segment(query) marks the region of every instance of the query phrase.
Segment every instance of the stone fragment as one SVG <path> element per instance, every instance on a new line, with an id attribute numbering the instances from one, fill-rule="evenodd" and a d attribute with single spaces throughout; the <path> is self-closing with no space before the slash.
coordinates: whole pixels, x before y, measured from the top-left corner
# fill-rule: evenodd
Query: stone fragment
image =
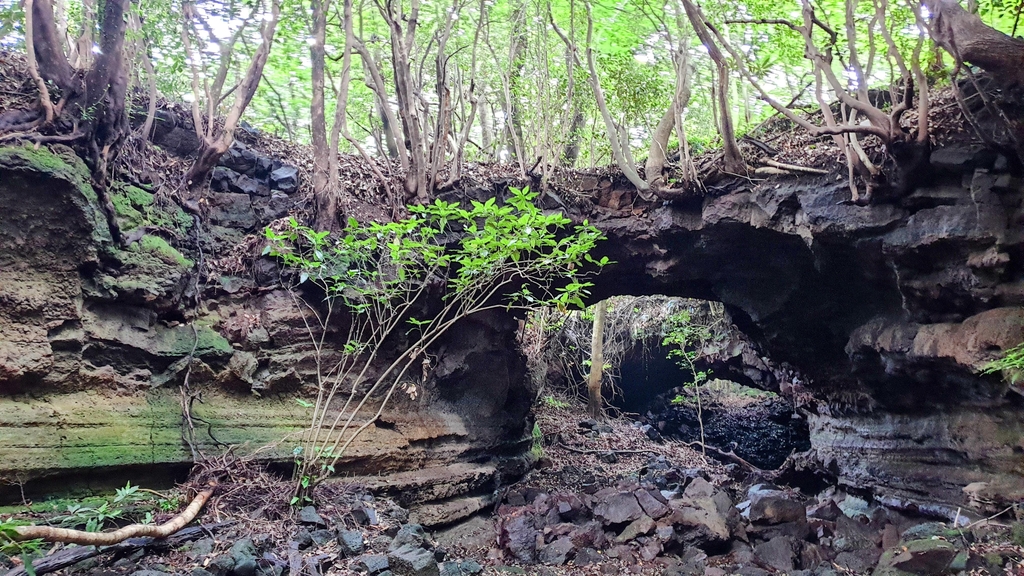
<path id="1" fill-rule="evenodd" d="M 206 566 L 207 570 L 216 576 L 224 576 L 230 573 L 233 569 L 235 565 L 235 560 L 228 554 L 222 554 L 214 557 Z"/>
<path id="2" fill-rule="evenodd" d="M 715 489 L 708 481 L 701 477 L 695 477 L 689 484 L 683 492 L 683 497 L 694 500 L 708 498 L 709 500 L 713 496 Z"/>
<path id="3" fill-rule="evenodd" d="M 531 563 L 535 560 L 538 532 L 534 527 L 532 517 L 525 514 L 519 514 L 507 519 L 502 524 L 502 541 L 510 553 L 519 561 L 525 563 Z"/>
<path id="4" fill-rule="evenodd" d="M 808 518 L 814 518 L 831 521 L 835 521 L 842 513 L 842 511 L 834 500 L 830 499 L 825 502 L 817 504 L 809 508 L 806 514 Z"/>
<path id="5" fill-rule="evenodd" d="M 545 564 L 559 566 L 564 564 L 570 559 L 575 548 L 568 537 L 563 537 L 555 540 L 541 549 L 538 555 L 538 560 Z"/>
<path id="6" fill-rule="evenodd" d="M 270 175 L 271 188 L 290 194 L 294 192 L 298 189 L 298 171 L 296 167 L 286 165 L 272 171 Z"/>
<path id="7" fill-rule="evenodd" d="M 569 538 L 577 548 L 593 547 L 594 548 L 604 548 L 608 541 L 607 537 L 604 532 L 600 521 L 593 520 L 578 527 L 569 534 Z"/>
<path id="8" fill-rule="evenodd" d="M 230 549 L 230 554 L 233 560 L 237 563 L 246 560 L 256 559 L 257 555 L 257 551 L 252 539 L 250 538 L 244 538 L 234 543 Z"/>
<path id="9" fill-rule="evenodd" d="M 646 515 L 642 515 L 640 518 L 632 522 L 624 528 L 622 532 L 615 538 L 615 542 L 622 543 L 634 540 L 639 536 L 648 534 L 654 530 L 656 525 L 653 519 Z"/>
<path id="10" fill-rule="evenodd" d="M 603 562 L 605 557 L 598 552 L 598 551 L 592 548 L 583 548 L 578 550 L 574 559 L 574 564 L 578 566 L 583 566 Z"/>
<path id="11" fill-rule="evenodd" d="M 270 191 L 267 188 L 265 194 L 262 191 L 258 182 L 254 178 L 241 174 L 228 183 L 229 191 L 234 193 L 245 194 L 252 196 L 255 195 L 269 195 Z"/>
<path id="12" fill-rule="evenodd" d="M 813 570 L 830 560 L 830 556 L 827 550 L 821 546 L 803 541 L 801 548 L 800 555 L 800 566 L 806 570 Z"/>
<path id="13" fill-rule="evenodd" d="M 234 576 L 255 576 L 257 569 L 257 564 L 255 559 L 251 558 L 248 558 L 236 563 L 231 573 Z"/>
<path id="14" fill-rule="evenodd" d="M 656 540 L 653 540 L 648 542 L 640 548 L 639 553 L 641 559 L 647 562 L 653 561 L 663 550 L 662 543 Z"/>
<path id="15" fill-rule="evenodd" d="M 655 519 L 661 518 L 670 512 L 670 507 L 660 499 L 651 491 L 641 489 L 633 493 L 641 507 L 648 516 Z"/>
<path id="16" fill-rule="evenodd" d="M 641 517 L 643 512 L 635 496 L 629 492 L 620 492 L 608 496 L 604 498 L 594 506 L 593 512 L 595 516 L 603 520 L 605 524 L 616 524 L 633 521 Z"/>
<path id="17" fill-rule="evenodd" d="M 353 508 L 351 513 L 356 522 L 362 525 L 376 526 L 379 522 L 377 512 L 373 507 L 362 504 L 359 504 Z"/>
<path id="18" fill-rule="evenodd" d="M 408 544 L 399 547 L 389 552 L 388 557 L 389 568 L 396 576 L 439 576 L 439 567 L 431 551 Z"/>
<path id="19" fill-rule="evenodd" d="M 336 535 L 333 531 L 326 529 L 320 529 L 309 533 L 313 544 L 317 546 L 322 546 L 335 539 Z"/>
<path id="20" fill-rule="evenodd" d="M 218 166 L 212 170 L 210 188 L 212 192 L 229 192 L 231 184 L 239 175 L 239 174 L 227 168 Z"/>
<path id="21" fill-rule="evenodd" d="M 339 548 L 343 556 L 347 557 L 356 556 L 362 553 L 364 549 L 363 533 L 360 531 L 343 529 L 338 532 L 337 540 L 339 545 Z"/>
<path id="22" fill-rule="evenodd" d="M 198 560 L 212 553 L 215 545 L 213 538 L 203 538 L 192 543 L 188 551 L 189 558 L 193 560 Z"/>
<path id="23" fill-rule="evenodd" d="M 273 169 L 273 159 L 267 157 L 261 156 L 256 158 L 254 175 L 257 179 L 262 180 L 268 179 Z"/>
<path id="24" fill-rule="evenodd" d="M 239 142 L 235 142 L 219 160 L 218 165 L 242 174 L 254 171 L 256 164 L 257 157 L 255 153 L 247 148 Z"/>
<path id="25" fill-rule="evenodd" d="M 784 536 L 778 536 L 766 542 L 763 542 L 755 546 L 755 555 L 766 564 L 779 571 L 784 572 L 788 572 L 794 570 L 794 561 L 795 557 L 794 548 L 794 541 L 788 537 Z"/>
<path id="26" fill-rule="evenodd" d="M 461 570 L 460 566 L 458 562 L 443 562 L 439 564 L 439 576 L 461 576 Z"/>
<path id="27" fill-rule="evenodd" d="M 880 534 L 866 525 L 845 515 L 838 517 L 836 522 L 835 535 L 833 542 L 833 548 L 838 552 L 854 551 L 877 547 L 880 542 Z"/>
<path id="28" fill-rule="evenodd" d="M 877 548 L 866 548 L 864 549 L 840 552 L 836 555 L 835 562 L 838 566 L 855 574 L 864 574 L 868 573 L 876 566 L 881 555 L 881 550 Z"/>
<path id="29" fill-rule="evenodd" d="M 378 554 L 368 554 L 358 558 L 355 565 L 358 570 L 365 572 L 371 576 L 374 576 L 388 569 L 389 565 L 387 556 Z"/>
<path id="30" fill-rule="evenodd" d="M 805 508 L 801 503 L 779 495 L 771 495 L 762 497 L 751 503 L 749 518 L 751 522 L 769 524 L 776 524 L 799 521 L 805 518 Z"/>
<path id="31" fill-rule="evenodd" d="M 418 524 L 406 524 L 398 531 L 389 547 L 389 550 L 394 550 L 402 546 L 427 547 L 428 542 L 426 533 L 422 526 Z"/>
<path id="32" fill-rule="evenodd" d="M 208 197 L 210 223 L 221 226 L 245 231 L 253 228 L 257 222 L 251 203 L 250 196 L 245 194 L 229 193 L 211 193 Z"/>
<path id="33" fill-rule="evenodd" d="M 902 546 L 885 551 L 879 560 L 876 574 L 891 574 L 895 571 L 926 576 L 936 576 L 945 572 L 958 552 L 953 545 L 945 540 L 935 539 L 909 541 Z"/>

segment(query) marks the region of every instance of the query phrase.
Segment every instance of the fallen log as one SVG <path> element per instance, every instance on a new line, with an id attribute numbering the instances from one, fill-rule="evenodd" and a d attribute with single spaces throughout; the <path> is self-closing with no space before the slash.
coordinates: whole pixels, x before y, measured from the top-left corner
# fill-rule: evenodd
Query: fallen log
<path id="1" fill-rule="evenodd" d="M 111 532 L 91 532 L 47 526 L 18 526 L 14 528 L 15 533 L 11 538 L 16 541 L 23 541 L 39 539 L 49 542 L 98 546 L 111 546 L 122 542 L 130 538 L 142 537 L 165 538 L 182 529 L 196 517 L 209 498 L 213 495 L 215 488 L 211 487 L 199 493 L 185 510 L 164 524 L 158 525 L 134 524 L 120 528 Z"/>

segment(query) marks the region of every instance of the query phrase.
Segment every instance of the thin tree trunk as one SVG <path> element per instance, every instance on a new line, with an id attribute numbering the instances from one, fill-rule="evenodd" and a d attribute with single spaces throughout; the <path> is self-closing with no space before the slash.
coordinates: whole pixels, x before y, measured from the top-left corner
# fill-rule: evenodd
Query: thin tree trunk
<path id="1" fill-rule="evenodd" d="M 589 75 L 588 79 L 603 121 L 615 163 L 634 186 L 643 199 L 649 201 L 655 199 L 649 192 L 650 187 L 647 182 L 640 178 L 630 151 L 628 139 L 623 137 L 625 130 L 617 125 L 610 113 L 598 75 L 592 44 L 593 40 L 593 21 L 592 12 L 589 2 L 586 6 L 587 20 L 587 38 L 585 54 Z M 576 47 L 574 42 L 566 36 L 557 26 L 554 20 L 553 14 L 549 10 L 549 19 L 556 32 L 571 53 L 576 57 Z"/>
<path id="2" fill-rule="evenodd" d="M 592 418 L 601 418 L 603 414 L 602 386 L 604 365 L 604 356 L 603 349 L 605 321 L 607 305 L 607 301 L 602 300 L 594 306 L 594 316 L 592 338 L 591 361 L 588 383 L 588 412 Z"/>
<path id="3" fill-rule="evenodd" d="M 90 66 L 90 62 L 92 58 L 93 38 L 93 32 L 96 21 L 96 7 L 95 0 L 82 0 L 82 26 L 81 33 L 76 42 L 75 57 L 71 62 L 72 67 L 79 69 L 86 69 Z"/>
<path id="4" fill-rule="evenodd" d="M 675 125 L 676 113 L 676 104 L 674 100 L 663 115 L 652 135 L 652 139 L 645 167 L 645 174 L 648 185 L 654 188 L 664 185 L 663 172 L 667 156 L 667 147 Z"/>
<path id="5" fill-rule="evenodd" d="M 217 140 L 205 140 L 198 158 L 185 176 L 185 180 L 190 190 L 194 191 L 204 185 L 209 174 L 222 156 L 230 147 L 234 140 L 234 133 L 242 114 L 251 101 L 258 87 L 273 42 L 276 29 L 280 16 L 280 0 L 272 0 L 269 18 L 264 21 L 261 32 L 261 43 L 253 56 L 245 76 L 236 89 L 234 102 L 225 119 L 224 126 Z"/>
<path id="6" fill-rule="evenodd" d="M 50 99 L 50 94 L 45 82 L 39 73 L 36 61 L 33 34 L 34 28 L 33 23 L 34 19 L 33 14 L 33 0 L 25 0 L 25 33 L 26 57 L 29 73 L 35 84 L 39 93 L 40 106 L 44 109 L 44 121 L 48 124 L 54 120 L 54 108 Z"/>
<path id="7" fill-rule="evenodd" d="M 480 105 L 480 114 L 482 146 L 482 150 L 485 160 L 491 160 L 493 155 L 492 147 L 493 145 L 493 123 L 490 102 L 484 97 Z"/>
<path id="8" fill-rule="evenodd" d="M 356 44 L 353 27 L 353 11 L 352 0 L 343 0 L 343 22 L 345 34 L 345 43 L 342 59 L 342 71 L 336 104 L 334 123 L 332 134 L 332 149 L 337 151 L 339 143 L 337 139 L 339 134 L 347 140 L 359 153 L 380 183 L 392 206 L 393 211 L 397 209 L 396 200 L 392 196 L 388 180 L 383 175 L 378 168 L 376 163 L 361 143 L 350 134 L 347 124 L 347 107 L 351 76 L 352 47 Z M 336 198 L 332 203 L 331 212 L 327 215 L 330 219 L 329 223 L 333 227 L 336 221 Z M 338 187 L 337 167 L 332 165 L 331 176 L 331 185 L 334 189 Z M 336 164 L 337 153 L 333 155 Z"/>
<path id="9" fill-rule="evenodd" d="M 312 23 L 310 51 L 311 57 L 311 78 L 312 88 L 310 112 L 311 116 L 311 142 L 313 150 L 313 190 L 317 215 L 317 228 L 331 230 L 336 220 L 331 196 L 334 192 L 330 185 L 330 156 L 338 151 L 328 147 L 326 118 L 325 113 L 325 85 L 326 33 L 327 13 L 330 8 L 330 0 L 311 0 Z"/>
<path id="10" fill-rule="evenodd" d="M 746 167 L 736 140 L 728 98 L 728 93 L 730 81 L 728 65 L 725 57 L 713 39 L 700 10 L 691 0 L 682 0 L 688 18 L 697 36 L 707 49 L 709 54 L 715 65 L 717 74 L 717 82 L 716 93 L 720 132 L 723 139 L 724 167 L 727 172 L 742 175 L 746 173 Z"/>
<path id="11" fill-rule="evenodd" d="M 572 118 L 569 124 L 568 134 L 565 147 L 562 154 L 561 163 L 563 167 L 571 168 L 575 166 L 580 154 L 583 135 L 583 129 L 585 125 L 585 117 L 581 108 L 578 97 L 573 99 L 573 109 Z"/>
<path id="12" fill-rule="evenodd" d="M 390 134 L 390 140 L 397 140 L 397 133 L 399 122 L 389 103 L 385 83 L 377 61 L 360 39 L 354 39 L 352 48 L 360 54 L 364 69 L 370 76 L 372 82 L 370 87 L 376 95 L 382 116 L 386 134 Z M 395 150 L 403 171 L 409 171 L 409 163 L 407 143 L 403 141 L 401 145 L 395 144 Z"/>
<path id="13" fill-rule="evenodd" d="M 526 5 L 520 1 L 512 9 L 511 21 L 512 25 L 512 34 L 510 40 L 510 68 L 508 88 L 509 92 L 509 116 L 513 145 L 512 149 L 521 165 L 525 165 L 529 162 L 525 148 L 522 125 L 522 113 L 517 97 L 521 92 L 521 76 L 525 65 L 528 46 L 528 39 L 526 21 Z"/>

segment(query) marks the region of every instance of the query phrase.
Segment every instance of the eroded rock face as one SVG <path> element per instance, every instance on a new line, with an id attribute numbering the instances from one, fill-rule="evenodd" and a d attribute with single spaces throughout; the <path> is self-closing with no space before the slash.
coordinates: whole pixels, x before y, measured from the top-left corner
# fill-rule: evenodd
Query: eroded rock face
<path id="1" fill-rule="evenodd" d="M 615 262 L 596 281 L 595 298 L 624 293 L 693 297 L 722 301 L 736 322 L 774 362 L 797 369 L 759 384 L 781 391 L 814 415 L 811 424 L 812 444 L 823 462 L 847 482 L 894 498 L 961 506 L 971 499 L 959 489 L 982 478 L 1015 494 L 1024 487 L 1020 473 L 1024 458 L 1020 445 L 1020 396 L 995 375 L 981 376 L 978 371 L 1002 351 L 1024 340 L 1021 204 L 1024 193 L 1020 177 L 996 153 L 969 147 L 935 150 L 930 168 L 913 176 L 918 186 L 889 203 L 866 207 L 850 205 L 845 179 L 832 177 L 788 177 L 757 184 L 738 182 L 712 190 L 708 196 L 659 206 L 639 214 L 610 205 L 613 194 L 622 206 L 622 185 L 607 186 L 590 217 L 611 239 L 600 247 Z"/>
<path id="2" fill-rule="evenodd" d="M 594 297 L 628 293 L 694 297 L 721 301 L 755 348 L 785 370 L 762 369 L 750 380 L 785 394 L 811 415 L 812 449 L 845 483 L 878 489 L 882 496 L 948 505 L 980 505 L 1023 491 L 1019 393 L 994 376 L 978 376 L 979 367 L 1023 338 L 1022 181 L 1003 158 L 986 150 L 936 150 L 929 172 L 915 177 L 916 187 L 889 203 L 866 207 L 849 205 L 846 183 L 833 177 L 788 177 L 752 185 L 743 181 L 711 188 L 706 197 L 626 211 L 632 191 L 615 183 L 594 186 L 600 206 L 585 214 L 610 236 L 601 248 L 615 263 L 596 279 Z M 6 149 L 0 157 L 0 325 L 0 403 L 24 428 L 0 421 L 0 463 L 29 480 L 50 473 L 188 461 L 180 439 L 179 392 L 187 355 L 195 343 L 198 360 L 189 380 L 212 400 L 196 408 L 228 439 L 278 439 L 304 426 L 305 414 L 292 400 L 298 389 L 311 382 L 314 365 L 304 325 L 288 294 L 272 289 L 277 274 L 272 261 L 257 260 L 249 277 L 213 277 L 196 292 L 192 262 L 161 238 L 148 235 L 129 251 L 112 249 L 82 171 L 55 155 L 30 158 L 28 152 Z M 485 461 L 492 455 L 525 452 L 530 393 L 514 340 L 516 324 L 502 313 L 479 318 L 450 333 L 417 398 L 403 397 L 354 445 L 346 464 L 355 472 L 409 471 L 437 482 L 418 491 L 441 501 L 483 489 L 505 464 Z M 292 177 L 272 162 L 237 151 L 222 168 L 258 181 L 223 181 L 225 191 L 211 193 L 203 241 L 209 258 L 234 246 L 248 233 L 287 212 Z M 183 239 L 192 238 L 189 216 L 158 211 L 151 194 L 124 191 L 118 218 L 160 219 Z M 466 465 L 453 485 L 445 470 Z"/>
<path id="3" fill-rule="evenodd" d="M 309 411 L 295 402 L 315 380 L 315 357 L 307 328 L 293 298 L 272 284 L 277 272 L 241 277 L 217 276 L 196 282 L 194 263 L 163 238 L 147 234 L 126 250 L 113 247 L 85 169 L 71 151 L 0 147 L 0 311 L 0 475 L 19 478 L 29 495 L 83 487 L 118 486 L 150 477 L 151 472 L 182 473 L 193 457 L 182 439 L 181 393 L 190 354 L 196 357 L 189 374 L 193 414 L 202 421 L 196 427 L 198 449 L 215 453 L 225 444 L 246 445 L 250 450 L 272 445 L 265 457 L 288 462 L 295 443 L 287 440 L 308 425 Z M 493 485 L 495 474 L 521 474 L 529 441 L 528 413 L 532 395 L 524 378 L 525 364 L 514 343 L 518 322 L 498 310 L 464 321 L 438 343 L 425 379 L 417 373 L 415 394 L 397 393 L 378 421 L 357 438 L 340 464 L 349 474 L 391 474 L 385 492 L 416 485 L 406 504 L 449 499 Z M 127 233 L 134 226 L 157 223 L 186 242 L 195 237 L 190 218 L 172 205 L 163 208 L 147 191 L 119 189 L 113 192 L 119 220 Z M 253 210 L 247 195 L 227 193 L 218 196 L 246 196 L 237 202 L 213 200 L 208 208 L 221 228 L 202 238 L 210 260 L 232 236 L 269 222 Z M 342 346 L 343 329 L 328 333 L 325 362 Z M 0 487 L 0 499 L 17 496 L 18 487 Z M 244 153 L 227 161 L 246 162 Z M 377 410 L 368 405 L 363 420 Z"/>

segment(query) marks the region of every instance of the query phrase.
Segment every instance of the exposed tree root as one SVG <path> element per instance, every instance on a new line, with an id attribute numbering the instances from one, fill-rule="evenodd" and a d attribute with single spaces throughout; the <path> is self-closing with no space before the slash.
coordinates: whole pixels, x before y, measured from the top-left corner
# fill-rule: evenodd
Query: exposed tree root
<path id="1" fill-rule="evenodd" d="M 48 526 L 15 526 L 16 535 L 13 540 L 20 541 L 39 539 L 49 542 L 71 543 L 83 545 L 106 546 L 114 545 L 131 538 L 142 537 L 165 538 L 177 532 L 194 520 L 207 501 L 214 494 L 214 488 L 210 487 L 197 495 L 185 510 L 169 521 L 158 526 L 154 525 L 133 524 L 110 532 L 100 532 L 96 533 Z"/>
<path id="2" fill-rule="evenodd" d="M 123 555 L 138 550 L 145 550 L 146 552 L 163 551 L 176 549 L 184 543 L 204 537 L 219 529 L 234 525 L 234 521 L 197 526 L 184 529 L 165 539 L 145 538 L 134 538 L 112 546 L 103 547 L 89 546 L 80 546 L 68 547 L 32 562 L 31 569 L 36 576 L 55 572 L 73 565 L 83 560 L 109 554 L 118 554 Z M 25 566 L 21 566 L 7 572 L 4 576 L 29 576 Z"/>
<path id="3" fill-rule="evenodd" d="M 779 162 L 768 159 L 763 162 L 771 167 L 794 172 L 798 172 L 810 174 L 828 175 L 830 172 L 826 170 L 802 166 Z"/>

